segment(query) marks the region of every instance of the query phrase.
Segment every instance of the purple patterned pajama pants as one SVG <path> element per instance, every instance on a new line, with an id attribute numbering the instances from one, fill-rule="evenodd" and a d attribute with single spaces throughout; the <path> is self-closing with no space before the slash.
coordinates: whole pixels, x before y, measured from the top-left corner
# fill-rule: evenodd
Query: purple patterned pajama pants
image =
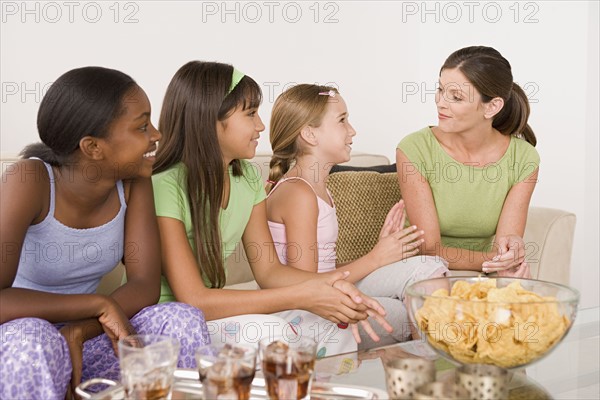
<path id="1" fill-rule="evenodd" d="M 72 369 L 67 343 L 56 327 L 47 321 L 36 318 L 21 318 L 0 325 L 1 342 L 0 367 L 0 400 L 55 399 L 64 400 Z M 161 334 L 179 338 L 181 345 L 178 368 L 195 368 L 194 352 L 197 347 L 211 343 L 203 313 L 197 308 L 181 303 L 164 303 L 144 308 L 130 320 L 136 332 L 142 334 Z M 103 334 L 84 342 L 82 381 L 95 377 L 102 377 L 119 380 L 119 364 L 111 343 L 107 335 Z"/>

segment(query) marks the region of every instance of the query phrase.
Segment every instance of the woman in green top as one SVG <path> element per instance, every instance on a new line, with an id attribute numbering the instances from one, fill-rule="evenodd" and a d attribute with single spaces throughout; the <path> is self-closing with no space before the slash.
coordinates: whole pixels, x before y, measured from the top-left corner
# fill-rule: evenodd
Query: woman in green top
<path id="1" fill-rule="evenodd" d="M 197 307 L 205 313 L 212 340 L 232 341 L 229 335 L 239 324 L 242 331 L 249 326 L 256 326 L 259 320 L 265 321 L 247 342 L 272 334 L 276 330 L 301 335 L 302 325 L 290 325 L 281 317 L 266 319 L 264 314 L 272 314 L 287 310 L 299 309 L 319 315 L 331 336 L 323 335 L 325 329 L 304 326 L 304 334 L 314 334 L 319 340 L 344 343 L 353 350 L 360 341 L 356 323 L 360 323 L 375 341 L 380 340 L 366 319 L 370 315 L 389 332 L 392 328 L 383 318 L 385 312 L 378 302 L 363 294 L 345 279 L 347 274 L 340 272 L 320 274 L 287 268 L 279 262 L 267 224 L 264 188 L 257 169 L 246 160 L 254 157 L 260 133 L 265 128 L 258 114 L 262 94 L 258 84 L 229 65 L 219 63 L 192 61 L 181 67 L 170 83 L 163 102 L 159 125 L 163 137 L 158 150 L 153 179 L 156 210 L 161 239 L 163 280 L 161 290 L 161 301 L 177 300 Z M 263 290 L 229 290 L 223 288 L 226 282 L 225 260 L 242 240 L 254 277 Z M 337 329 L 343 323 L 353 324 L 349 330 Z M 329 350 L 328 355 L 342 350 Z"/>
<path id="2" fill-rule="evenodd" d="M 404 138 L 397 147 L 397 162 L 400 187 L 410 221 L 425 231 L 421 254 L 438 255 L 448 260 L 451 269 L 464 269 L 487 272 L 497 272 L 502 276 L 530 277 L 529 267 L 525 259 L 525 245 L 523 238 L 529 204 L 538 176 L 539 156 L 535 149 L 536 137 L 527 122 L 530 111 L 526 94 L 513 80 L 510 63 L 494 48 L 478 46 L 460 49 L 449 56 L 441 69 L 436 100 L 439 121 L 437 126 L 427 127 Z"/>

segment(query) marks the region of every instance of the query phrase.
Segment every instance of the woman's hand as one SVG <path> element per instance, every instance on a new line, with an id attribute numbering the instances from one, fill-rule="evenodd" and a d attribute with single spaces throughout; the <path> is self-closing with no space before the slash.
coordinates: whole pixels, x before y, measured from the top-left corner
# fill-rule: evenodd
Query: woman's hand
<path id="1" fill-rule="evenodd" d="M 498 271 L 498 277 L 511 277 L 531 279 L 531 274 L 529 266 L 526 261 L 522 263 L 522 264 L 515 268 L 507 269 L 508 270 Z"/>
<path id="2" fill-rule="evenodd" d="M 406 219 L 406 215 L 403 200 L 399 200 L 389 211 L 379 236 L 379 240 L 371 252 L 376 259 L 379 266 L 384 266 L 400 260 L 414 256 L 419 252 L 420 245 L 425 241 L 422 238 L 424 231 L 417 231 L 417 226 L 411 226 L 407 228 L 403 228 Z"/>
<path id="3" fill-rule="evenodd" d="M 516 269 L 520 270 L 520 274 L 524 273 L 522 269 L 528 266 L 522 267 L 522 265 L 525 261 L 525 244 L 522 238 L 516 235 L 507 235 L 496 238 L 494 245 L 498 249 L 496 254 L 491 261 L 487 261 L 482 264 L 482 271 L 486 273 L 495 272 L 499 272 L 507 270 Z M 503 276 L 508 276 L 509 272 L 508 272 Z"/>

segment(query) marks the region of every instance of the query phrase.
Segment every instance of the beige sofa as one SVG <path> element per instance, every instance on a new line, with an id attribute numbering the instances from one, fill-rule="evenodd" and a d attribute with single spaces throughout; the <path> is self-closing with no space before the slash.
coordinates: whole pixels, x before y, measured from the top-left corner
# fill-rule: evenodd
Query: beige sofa
<path id="1" fill-rule="evenodd" d="M 340 228 L 340 236 L 338 244 L 338 256 L 341 261 L 349 261 L 367 251 L 372 247 L 386 212 L 393 203 L 399 200 L 400 194 L 393 173 L 361 172 L 340 172 L 332 175 L 328 184 L 336 203 Z M 537 207 L 530 207 L 524 239 L 526 244 L 527 258 L 531 266 L 533 278 L 568 284 L 574 231 L 576 219 L 574 214 L 561 210 Z M 226 286 L 236 288 L 256 288 L 244 251 L 240 248 L 227 261 L 228 277 Z M 354 154 L 348 165 L 360 167 L 389 164 L 390 160 L 383 155 Z M 123 266 L 119 265 L 113 272 L 104 278 L 99 289 L 100 293 L 109 293 L 120 284 L 123 273 Z M 268 177 L 270 154 L 258 154 L 252 162 L 260 171 L 265 182 Z M 1 163 L 3 172 L 9 163 L 14 161 L 15 157 L 2 157 Z"/>

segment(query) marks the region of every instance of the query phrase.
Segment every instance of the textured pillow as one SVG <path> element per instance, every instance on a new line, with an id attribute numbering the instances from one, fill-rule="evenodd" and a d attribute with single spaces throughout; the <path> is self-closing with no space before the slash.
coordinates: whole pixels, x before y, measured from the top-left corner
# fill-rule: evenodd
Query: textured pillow
<path id="1" fill-rule="evenodd" d="M 360 167 L 348 165 L 334 165 L 330 172 L 331 174 L 339 172 L 354 171 L 371 171 L 381 173 L 397 172 L 395 163 L 390 165 L 391 164 L 378 165 L 374 166 Z"/>
<path id="2" fill-rule="evenodd" d="M 389 210 L 401 197 L 396 173 L 384 173 L 362 171 L 358 172 L 338 172 L 329 176 L 328 187 L 332 194 L 336 207 L 339 226 L 339 236 L 337 246 L 337 257 L 339 263 L 349 262 L 361 257 L 370 251 L 375 245 L 387 214 Z"/>

